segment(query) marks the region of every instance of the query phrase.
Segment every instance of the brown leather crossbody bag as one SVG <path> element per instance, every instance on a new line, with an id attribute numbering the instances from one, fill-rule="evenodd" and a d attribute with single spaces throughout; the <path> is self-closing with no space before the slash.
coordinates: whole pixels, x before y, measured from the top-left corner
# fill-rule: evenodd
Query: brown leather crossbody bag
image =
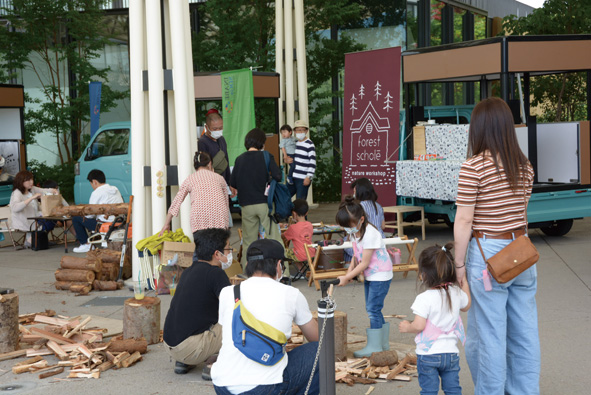
<path id="1" fill-rule="evenodd" d="M 525 229 L 525 234 L 518 237 L 500 251 L 487 260 L 477 236 L 475 235 L 477 243 L 489 272 L 498 283 L 505 283 L 511 280 L 536 263 L 539 259 L 539 253 L 527 235 L 527 212 L 526 191 L 524 192 L 525 220 L 526 224 Z"/>

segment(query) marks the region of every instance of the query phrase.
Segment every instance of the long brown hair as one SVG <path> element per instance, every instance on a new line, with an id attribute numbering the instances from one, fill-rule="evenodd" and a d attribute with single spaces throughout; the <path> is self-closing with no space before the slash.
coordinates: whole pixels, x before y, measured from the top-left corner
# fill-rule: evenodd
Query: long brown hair
<path id="1" fill-rule="evenodd" d="M 18 189 L 23 195 L 27 192 L 24 186 L 24 182 L 31 180 L 34 178 L 32 173 L 31 172 L 26 170 L 22 170 L 16 174 L 13 180 L 13 191 Z"/>
<path id="2" fill-rule="evenodd" d="M 529 162 L 527 158 L 520 149 L 515 132 L 512 113 L 506 102 L 499 98 L 493 97 L 481 101 L 477 104 L 472 112 L 469 131 L 468 152 L 468 157 L 479 155 L 483 155 L 488 151 L 498 171 L 500 164 L 503 168 L 511 188 L 515 193 L 520 184 L 518 181 L 523 178 L 524 173 Z"/>

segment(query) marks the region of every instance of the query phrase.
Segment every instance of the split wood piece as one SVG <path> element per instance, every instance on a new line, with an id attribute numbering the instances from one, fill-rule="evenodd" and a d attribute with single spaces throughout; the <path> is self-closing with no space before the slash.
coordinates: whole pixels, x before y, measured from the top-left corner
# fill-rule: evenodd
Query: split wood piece
<path id="1" fill-rule="evenodd" d="M 45 368 L 39 369 L 35 371 L 36 373 L 40 373 L 55 369 L 59 367 L 59 365 L 57 364 L 53 365 L 50 365 Z"/>
<path id="2" fill-rule="evenodd" d="M 146 353 L 148 344 L 146 338 L 137 339 L 139 340 L 134 339 L 114 340 L 109 343 L 107 349 L 111 352 L 122 352 L 126 351 L 131 354 L 139 351 L 142 355 Z"/>
<path id="3" fill-rule="evenodd" d="M 19 315 L 18 319 L 20 324 L 22 324 L 26 325 L 32 323 L 34 320 L 35 316 L 40 315 L 44 315 L 50 317 L 52 317 L 56 315 L 55 311 L 50 309 L 46 309 L 45 312 L 32 313 L 28 314 Z"/>
<path id="4" fill-rule="evenodd" d="M 412 354 L 406 354 L 406 355 L 398 364 L 395 368 L 388 373 L 386 379 L 391 380 L 393 379 L 400 373 L 405 369 L 406 364 L 410 362 L 412 358 Z"/>
<path id="5" fill-rule="evenodd" d="M 63 336 L 53 333 L 44 330 L 39 328 L 33 327 L 31 330 L 32 332 L 50 340 L 52 340 L 61 345 L 64 344 L 74 344 L 75 342 Z"/>
<path id="6" fill-rule="evenodd" d="M 133 298 L 127 299 L 124 303 L 123 328 L 123 338 L 128 339 L 132 338 L 136 339 L 145 338 L 149 344 L 157 344 L 160 340 L 160 315 L 161 299 L 154 297 L 146 297 L 140 301 Z"/>
<path id="7" fill-rule="evenodd" d="M 124 286 L 122 282 L 112 281 L 103 281 L 95 280 L 93 283 L 93 289 L 101 291 L 111 291 L 120 289 Z"/>
<path id="8" fill-rule="evenodd" d="M 15 366 L 13 366 L 12 371 L 15 374 L 19 374 L 38 369 L 41 369 L 48 366 L 48 362 L 44 359 L 31 364 L 30 364 Z"/>
<path id="9" fill-rule="evenodd" d="M 129 367 L 138 361 L 139 361 L 143 358 L 142 357 L 139 351 L 137 351 L 131 355 L 127 358 L 121 361 L 121 365 L 124 369 Z"/>
<path id="10" fill-rule="evenodd" d="M 57 326 L 65 326 L 72 325 L 72 321 L 53 317 L 49 317 L 42 315 L 37 314 L 34 319 L 34 322 L 36 322 Z"/>
<path id="11" fill-rule="evenodd" d="M 58 366 L 71 367 L 78 363 L 78 362 L 74 360 L 70 360 L 68 361 L 58 361 Z"/>
<path id="12" fill-rule="evenodd" d="M 95 278 L 95 272 L 88 270 L 61 269 L 55 270 L 55 279 L 58 281 L 68 281 L 79 282 L 92 283 Z"/>
<path id="13" fill-rule="evenodd" d="M 30 330 L 26 328 L 26 327 L 21 324 L 19 324 L 19 332 L 24 335 L 31 335 L 31 334 Z"/>
<path id="14" fill-rule="evenodd" d="M 27 359 L 27 360 L 16 363 L 14 366 L 18 366 L 29 365 L 37 362 L 42 360 L 44 359 L 40 356 L 35 356 L 35 357 Z"/>
<path id="15" fill-rule="evenodd" d="M 398 318 L 402 319 L 407 317 L 407 315 L 393 314 L 395 315 L 385 315 L 382 317 L 387 318 Z"/>
<path id="16" fill-rule="evenodd" d="M 121 362 L 125 359 L 129 357 L 131 355 L 127 352 L 122 352 L 114 358 L 113 363 L 118 368 L 122 367 L 121 366 Z"/>
<path id="17" fill-rule="evenodd" d="M 94 272 L 100 272 L 102 269 L 102 260 L 99 258 L 84 258 L 67 255 L 62 257 L 60 264 L 62 269 L 85 270 L 90 270 Z"/>
<path id="18" fill-rule="evenodd" d="M 372 353 L 369 359 L 371 364 L 371 365 L 379 367 L 390 366 L 396 364 L 398 361 L 398 355 L 396 351 L 391 350 L 387 351 L 376 352 Z"/>
<path id="19" fill-rule="evenodd" d="M 366 395 L 370 395 L 375 389 L 375 387 L 374 386 L 370 386 L 370 387 L 366 393 L 364 394 Z"/>
<path id="20" fill-rule="evenodd" d="M 18 349 L 19 338 L 20 334 L 19 325 L 19 298 L 17 293 L 13 293 L 4 295 L 4 301 L 0 305 L 0 353 L 6 353 L 14 351 Z"/>
<path id="21" fill-rule="evenodd" d="M 56 356 L 61 360 L 66 360 L 70 357 L 69 356 L 55 341 L 51 340 L 47 342 L 47 348 L 48 348 L 53 351 Z"/>
<path id="22" fill-rule="evenodd" d="M 65 338 L 69 338 L 85 326 L 91 321 L 91 317 L 88 317 L 85 319 L 76 326 L 69 332 L 64 335 Z"/>
<path id="23" fill-rule="evenodd" d="M 107 357 L 108 361 L 114 362 L 113 361 L 115 360 L 115 356 L 109 351 L 105 351 L 107 352 L 105 353 Z"/>
<path id="24" fill-rule="evenodd" d="M 102 332 L 83 332 L 81 333 L 77 333 L 73 334 L 70 338 L 75 341 L 79 343 L 85 343 L 83 342 L 91 343 L 100 342 L 103 340 L 103 336 Z"/>
<path id="25" fill-rule="evenodd" d="M 352 386 L 356 383 L 365 384 L 375 384 L 377 380 L 370 379 L 366 379 L 348 374 L 343 377 L 341 376 L 343 375 L 338 375 L 339 377 L 337 381 L 346 383 L 348 386 Z"/>
<path id="26" fill-rule="evenodd" d="M 21 357 L 26 356 L 27 350 L 28 349 L 24 349 L 22 350 L 18 350 L 0 354 L 0 361 L 3 361 L 17 358 Z"/>
<path id="27" fill-rule="evenodd" d="M 304 339 L 303 336 L 291 336 L 292 337 L 288 340 L 292 343 L 295 344 L 303 344 Z"/>
<path id="28" fill-rule="evenodd" d="M 66 377 L 71 378 L 90 378 L 99 379 L 100 377 L 100 371 L 96 370 L 96 371 L 87 374 L 87 373 L 74 372 L 70 372 L 68 376 Z"/>
<path id="29" fill-rule="evenodd" d="M 110 369 L 115 366 L 113 362 L 109 361 L 107 361 L 97 366 L 97 369 L 101 372 L 103 372 Z"/>
<path id="30" fill-rule="evenodd" d="M 75 296 L 82 295 L 87 295 L 92 289 L 92 283 L 88 283 L 83 285 L 82 284 L 78 285 L 73 285 L 69 287 L 70 292 L 72 292 L 78 294 Z"/>
<path id="31" fill-rule="evenodd" d="M 29 357 L 35 356 L 50 355 L 54 354 L 54 352 L 48 348 L 43 347 L 45 348 L 34 349 L 30 349 L 26 350 L 26 356 Z M 80 344 L 75 343 L 73 344 L 66 344 L 60 345 L 61 349 L 67 353 L 70 353 L 77 350 L 77 349 Z M 50 340 L 44 339 L 47 343 Z"/>
<path id="32" fill-rule="evenodd" d="M 88 358 L 94 363 L 102 363 L 103 361 L 97 356 L 89 350 L 86 346 L 82 345 L 78 345 L 78 349 L 82 354 Z"/>
<path id="33" fill-rule="evenodd" d="M 389 374 L 381 374 L 380 373 L 379 378 L 384 379 L 399 381 L 411 381 L 411 377 L 407 375 L 404 375 L 400 374 L 396 375 L 392 378 L 389 378 Z"/>
<path id="34" fill-rule="evenodd" d="M 54 370 L 45 372 L 46 373 L 39 374 L 39 379 L 43 379 L 63 373 L 64 369 L 64 367 L 59 367 Z"/>
<path id="35" fill-rule="evenodd" d="M 55 207 L 50 214 L 53 216 L 74 216 L 97 215 L 104 215 L 108 216 L 113 215 L 122 215 L 128 213 L 129 203 L 119 203 L 115 204 L 86 204 Z"/>

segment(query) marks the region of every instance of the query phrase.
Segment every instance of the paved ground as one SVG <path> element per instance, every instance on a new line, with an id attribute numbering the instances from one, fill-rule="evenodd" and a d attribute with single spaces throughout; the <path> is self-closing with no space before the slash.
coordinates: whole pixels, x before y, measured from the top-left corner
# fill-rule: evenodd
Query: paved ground
<path id="1" fill-rule="evenodd" d="M 542 351 L 542 367 L 541 386 L 543 394 L 587 394 L 591 385 L 591 357 L 591 344 L 588 340 L 591 319 L 591 219 L 576 221 L 570 234 L 560 238 L 545 237 L 538 229 L 531 232 L 532 239 L 540 252 L 538 305 Z M 38 380 L 36 375 L 27 373 L 16 376 L 10 370 L 16 360 L 0 362 L 0 392 L 8 394 L 19 393 L 71 394 L 108 392 L 114 394 L 214 394 L 211 383 L 200 380 L 200 370 L 195 370 L 185 376 L 176 376 L 172 370 L 173 364 L 162 345 L 154 345 L 141 363 L 125 370 L 105 372 L 100 380 L 84 379 L 66 382 L 49 379 Z M 54 309 L 60 314 L 71 316 L 89 314 L 118 319 L 122 318 L 122 306 L 94 307 L 81 307 L 88 301 L 98 296 L 98 291 L 86 296 L 76 297 L 65 291 L 56 291 L 52 286 L 55 270 L 64 251 L 58 246 L 42 252 L 15 251 L 11 248 L 0 249 L 0 287 L 13 287 L 20 295 L 20 314 L 42 311 L 47 308 Z M 368 322 L 364 309 L 362 285 L 350 285 L 335 292 L 338 308 L 348 314 L 349 332 L 363 335 Z M 395 275 L 384 309 L 384 314 L 411 314 L 409 309 L 416 294 L 416 277 L 414 273 L 404 280 L 400 274 Z M 417 394 L 419 390 L 418 381 L 414 378 L 410 383 L 398 382 L 377 384 L 373 394 Z M 419 250 L 436 243 L 440 244 L 453 239 L 452 231 L 444 225 L 428 225 L 427 240 L 420 242 Z M 397 333 L 398 319 L 390 319 L 392 324 L 391 341 L 397 343 L 400 350 L 413 348 L 413 335 Z M 333 222 L 337 205 L 322 205 L 310 213 L 310 221 Z M 462 350 L 460 380 L 466 394 L 473 393 L 473 386 Z M 307 296 L 311 308 L 315 309 L 318 292 L 300 280 L 293 284 Z M 369 387 L 359 385 L 349 387 L 339 383 L 336 390 L 341 394 L 364 394 Z M 170 296 L 162 296 L 162 323 L 170 302 Z M 109 296 L 131 296 L 132 292 L 122 290 L 108 293 Z M 408 234 L 420 237 L 420 229 L 411 227 Z M 233 246 L 238 247 L 236 232 L 233 233 Z"/>

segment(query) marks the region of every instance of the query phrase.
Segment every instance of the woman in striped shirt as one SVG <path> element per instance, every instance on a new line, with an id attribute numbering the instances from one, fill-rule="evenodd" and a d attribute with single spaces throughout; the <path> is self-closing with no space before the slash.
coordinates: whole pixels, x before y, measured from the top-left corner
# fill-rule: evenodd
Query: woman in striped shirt
<path id="1" fill-rule="evenodd" d="M 533 168 L 518 146 L 512 114 L 507 104 L 499 98 L 490 98 L 480 102 L 472 112 L 468 143 L 469 158 L 462 164 L 458 182 L 457 211 L 454 229 L 455 249 L 455 263 L 459 282 L 468 281 L 472 298 L 472 307 L 468 313 L 468 326 L 466 346 L 466 357 L 475 386 L 475 394 L 539 394 L 540 351 L 536 307 L 537 271 L 534 265 L 509 282 L 500 284 L 491 278 L 493 288 L 486 290 L 483 278 L 487 275 L 486 264 L 475 238 L 479 239 L 487 259 L 501 250 L 514 239 L 527 232 L 526 211 L 533 183 Z"/>

